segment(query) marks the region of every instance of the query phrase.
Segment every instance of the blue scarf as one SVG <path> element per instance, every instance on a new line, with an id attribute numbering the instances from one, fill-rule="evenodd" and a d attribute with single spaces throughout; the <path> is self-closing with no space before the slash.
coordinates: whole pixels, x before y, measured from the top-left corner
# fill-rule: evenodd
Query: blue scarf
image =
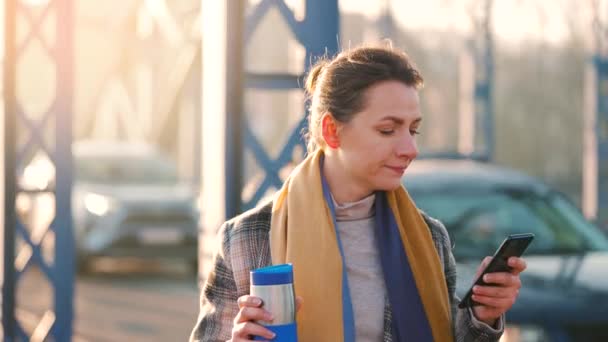
<path id="1" fill-rule="evenodd" d="M 392 311 L 392 330 L 394 339 L 399 342 L 408 341 L 414 341 L 418 342 L 433 341 L 432 333 L 414 278 L 407 256 L 404 250 L 395 218 L 389 206 L 384 192 L 377 192 L 375 201 L 376 217 L 376 239 L 380 254 L 385 283 Z"/>
<path id="2" fill-rule="evenodd" d="M 432 334 L 407 256 L 404 250 L 398 227 L 393 213 L 389 206 L 384 192 L 377 192 L 375 198 L 376 236 L 384 277 L 384 281 L 392 311 L 392 331 L 394 339 L 400 342 L 409 341 L 420 342 L 433 341 Z M 335 209 L 327 181 L 321 172 L 323 191 L 326 202 L 330 209 L 342 260 L 342 289 L 344 336 L 345 341 L 355 341 L 355 324 L 351 297 L 348 282 L 348 278 L 344 252 L 337 226 Z"/>

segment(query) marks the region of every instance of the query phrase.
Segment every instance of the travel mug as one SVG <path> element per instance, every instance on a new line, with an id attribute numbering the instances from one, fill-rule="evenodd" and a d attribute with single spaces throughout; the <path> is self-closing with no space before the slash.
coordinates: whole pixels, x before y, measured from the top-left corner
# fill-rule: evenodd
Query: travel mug
<path id="1" fill-rule="evenodd" d="M 295 307 L 295 295 L 293 283 L 293 268 L 292 264 L 281 264 L 257 269 L 250 272 L 250 294 L 254 296 L 259 297 L 262 301 L 262 307 L 273 315 L 274 319 L 272 322 L 260 321 L 257 322 L 276 334 L 275 338 L 271 341 L 278 342 L 297 342 L 297 329 L 295 317 L 296 312 Z M 260 337 L 256 337 L 255 340 L 264 340 Z"/>

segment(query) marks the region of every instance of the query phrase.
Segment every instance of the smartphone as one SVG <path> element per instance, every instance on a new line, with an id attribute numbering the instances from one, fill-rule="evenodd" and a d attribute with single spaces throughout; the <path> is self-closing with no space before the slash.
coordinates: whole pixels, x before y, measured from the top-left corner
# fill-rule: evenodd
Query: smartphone
<path id="1" fill-rule="evenodd" d="M 520 257 L 525 251 L 533 239 L 535 234 L 529 233 L 522 234 L 514 234 L 507 237 L 496 251 L 490 262 L 475 281 L 461 301 L 458 308 L 464 308 L 470 306 L 480 305 L 472 300 L 473 288 L 476 285 L 490 285 L 483 281 L 483 277 L 485 274 L 497 272 L 510 272 L 511 270 L 507 262 L 510 257 Z"/>

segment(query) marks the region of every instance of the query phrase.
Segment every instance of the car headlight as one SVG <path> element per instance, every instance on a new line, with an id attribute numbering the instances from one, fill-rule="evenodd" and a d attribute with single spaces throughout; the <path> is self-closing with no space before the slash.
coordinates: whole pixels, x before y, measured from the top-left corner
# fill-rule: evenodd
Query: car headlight
<path id="1" fill-rule="evenodd" d="M 549 337 L 544 328 L 539 326 L 531 325 L 512 325 L 507 324 L 503 335 L 500 340 L 500 342 L 539 342 L 548 341 Z"/>
<path id="2" fill-rule="evenodd" d="M 98 194 L 90 193 L 84 196 L 84 205 L 87 211 L 98 216 L 102 216 L 108 213 L 112 207 L 112 203 L 111 199 L 105 196 L 100 195 Z"/>

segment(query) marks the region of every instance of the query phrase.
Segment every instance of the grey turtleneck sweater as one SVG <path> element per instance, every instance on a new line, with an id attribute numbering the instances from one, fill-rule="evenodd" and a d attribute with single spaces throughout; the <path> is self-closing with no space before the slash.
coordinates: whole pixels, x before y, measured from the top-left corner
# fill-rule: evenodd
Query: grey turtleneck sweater
<path id="1" fill-rule="evenodd" d="M 353 308 L 356 337 L 356 342 L 378 342 L 383 340 L 383 330 L 386 289 L 374 232 L 375 226 L 375 212 L 374 208 L 375 194 L 356 202 L 339 205 L 335 201 L 337 227 L 344 251 L 348 280 Z"/>

